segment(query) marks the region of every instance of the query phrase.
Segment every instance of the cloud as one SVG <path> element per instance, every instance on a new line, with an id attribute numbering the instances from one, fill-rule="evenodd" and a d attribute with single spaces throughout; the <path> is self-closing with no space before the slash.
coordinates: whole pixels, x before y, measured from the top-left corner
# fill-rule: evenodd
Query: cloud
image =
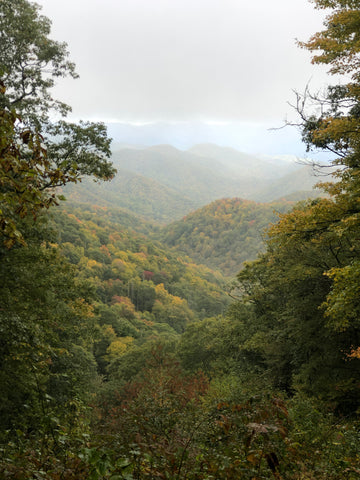
<path id="1" fill-rule="evenodd" d="M 324 70 L 310 65 L 310 55 L 296 46 L 295 37 L 306 39 L 321 27 L 321 15 L 305 0 L 184 0 L 69 0 L 39 0 L 45 14 L 53 21 L 54 37 L 68 43 L 72 58 L 76 63 L 81 77 L 78 81 L 60 80 L 55 94 L 73 106 L 75 116 L 85 118 L 98 118 L 137 122 L 166 121 L 266 121 L 285 117 L 289 109 L 287 103 L 292 97 L 292 89 L 302 89 L 312 76 L 317 86 L 324 82 Z"/>

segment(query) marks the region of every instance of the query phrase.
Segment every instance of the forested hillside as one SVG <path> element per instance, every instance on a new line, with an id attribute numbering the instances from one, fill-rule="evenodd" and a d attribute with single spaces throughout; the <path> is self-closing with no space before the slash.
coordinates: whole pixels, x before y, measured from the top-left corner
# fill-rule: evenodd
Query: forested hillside
<path id="1" fill-rule="evenodd" d="M 167 245 L 191 257 L 197 262 L 218 270 L 227 276 L 235 276 L 243 266 L 243 262 L 255 259 L 258 254 L 263 248 L 266 235 L 265 229 L 272 223 L 277 222 L 279 213 L 289 210 L 293 203 L 284 201 L 270 204 L 262 204 L 237 198 L 218 200 L 188 215 L 184 219 L 164 227 L 160 232 L 159 238 Z"/>
<path id="2" fill-rule="evenodd" d="M 318 179 L 315 175 L 311 165 L 302 165 L 292 161 L 283 161 L 276 159 L 263 160 L 253 156 L 244 154 L 233 149 L 211 145 L 198 145 L 187 151 L 181 151 L 169 145 L 161 145 L 147 148 L 124 148 L 113 152 L 112 159 L 117 169 L 117 174 L 111 183 L 105 185 L 97 184 L 86 178 L 81 184 L 69 185 L 64 189 L 64 193 L 69 200 L 78 202 L 103 205 L 123 208 L 144 218 L 163 224 L 167 224 L 215 200 L 223 198 L 236 197 L 267 202 L 277 200 L 292 194 L 299 200 L 317 196 L 322 194 L 320 190 L 313 190 L 313 186 L 317 183 Z"/>
<path id="3" fill-rule="evenodd" d="M 84 179 L 80 185 L 69 185 L 64 190 L 65 196 L 70 201 L 112 207 L 119 207 L 137 215 L 142 219 L 149 220 L 162 224 L 171 222 L 174 218 L 180 218 L 190 211 L 194 210 L 199 206 L 199 202 L 186 193 L 184 194 L 178 192 L 153 179 L 122 169 L 117 168 L 117 174 L 110 184 L 95 184 L 90 180 Z"/>
<path id="4" fill-rule="evenodd" d="M 68 207 L 54 218 L 54 227 L 58 233 L 57 241 L 61 250 L 71 263 L 78 266 L 80 277 L 92 281 L 99 300 L 109 304 L 116 301 L 112 297 L 121 296 L 129 298 L 138 311 L 144 311 L 151 313 L 155 303 L 159 307 L 156 316 L 150 317 L 154 323 L 162 317 L 164 322 L 168 321 L 166 314 L 162 315 L 160 299 L 156 295 L 156 285 L 174 307 L 169 307 L 173 321 L 172 327 L 179 333 L 184 330 L 187 322 L 185 313 L 177 323 L 175 312 L 177 301 L 172 296 L 179 297 L 180 303 L 188 313 L 190 318 L 201 318 L 219 314 L 224 311 L 229 302 L 225 289 L 225 281 L 221 274 L 204 267 L 197 266 L 188 258 L 172 253 L 157 242 L 150 241 L 146 235 L 136 232 L 136 230 L 145 230 L 146 225 L 128 222 L 128 227 L 124 221 L 122 212 L 109 210 L 105 207 L 90 207 L 83 206 L 75 208 Z"/>
<path id="5" fill-rule="evenodd" d="M 331 73 L 343 76 L 344 83 L 328 87 L 321 98 L 306 91 L 297 97 L 298 124 L 307 148 L 328 151 L 335 180 L 322 185 L 325 196 L 296 203 L 259 204 L 238 198 L 218 200 L 164 229 L 145 221 L 152 207 L 140 218 L 113 206 L 112 191 L 100 206 L 88 191 L 90 205 L 63 202 L 63 187 L 73 184 L 75 196 L 83 177 L 107 182 L 117 174 L 111 160 L 110 140 L 103 124 L 87 122 L 72 123 L 65 120 L 70 107 L 54 98 L 52 88 L 59 77 L 78 77 L 65 44 L 50 39 L 50 20 L 40 14 L 40 6 L 27 0 L 1 0 L 0 5 L 0 366 L 0 478 L 24 480 L 137 480 L 149 479 L 216 480 L 356 480 L 360 478 L 360 298 L 360 205 L 360 106 L 359 40 L 360 10 L 357 0 L 313 0 L 315 6 L 328 12 L 323 29 L 302 46 L 314 53 L 313 62 L 327 64 Z M 230 297 L 220 272 L 198 264 L 158 240 L 161 234 L 167 243 L 232 274 L 261 247 L 256 260 L 246 262 L 231 286 Z M 185 192 L 185 169 L 176 164 L 183 154 L 172 151 L 171 187 L 181 195 Z M 205 185 L 199 187 L 188 163 L 189 191 L 205 199 Z M 153 176 L 163 163 L 156 164 L 160 148 L 151 149 Z M 260 230 L 271 220 L 264 244 L 260 245 Z M 173 207 L 159 215 L 164 221 Z M 144 151 L 133 165 L 140 166 Z M 207 182 L 216 182 L 203 171 Z M 277 222 L 273 208 L 281 213 Z M 157 172 L 163 181 L 167 172 Z M 219 185 L 225 179 L 218 174 Z"/>
<path id="6" fill-rule="evenodd" d="M 124 214 L 117 211 L 109 211 L 104 207 L 83 207 L 67 208 L 54 218 L 54 228 L 57 233 L 57 247 L 76 269 L 79 283 L 84 283 L 92 293 L 95 301 L 94 306 L 98 326 L 97 339 L 94 346 L 95 360 L 101 373 L 105 375 L 120 361 L 126 363 L 127 350 L 148 348 L 147 341 L 176 339 L 189 324 L 224 312 L 229 304 L 229 298 L 225 292 L 225 282 L 220 274 L 194 264 L 189 259 L 181 258 L 149 240 L 145 235 L 137 233 L 132 227 L 144 230 L 146 226 L 133 222 L 129 228 L 124 221 Z"/>

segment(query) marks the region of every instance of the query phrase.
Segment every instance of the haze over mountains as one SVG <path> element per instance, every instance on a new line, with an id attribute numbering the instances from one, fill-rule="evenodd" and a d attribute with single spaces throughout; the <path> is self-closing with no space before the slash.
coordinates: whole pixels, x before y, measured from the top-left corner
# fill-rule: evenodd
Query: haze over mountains
<path id="1" fill-rule="evenodd" d="M 254 123 L 241 121 L 213 122 L 197 121 L 193 121 L 134 123 L 136 124 L 115 122 L 107 123 L 108 134 L 113 140 L 114 150 L 120 145 L 126 144 L 131 145 L 150 146 L 162 144 L 170 144 L 181 150 L 186 150 L 197 144 L 209 143 L 231 147 L 246 153 L 253 154 L 265 153 L 271 155 L 293 154 L 303 158 L 305 151 L 305 146 L 300 137 L 297 130 L 293 128 L 276 128 L 282 126 L 283 122 Z"/>
<path id="2" fill-rule="evenodd" d="M 310 166 L 298 163 L 293 159 L 277 156 L 264 158 L 240 152 L 232 148 L 222 147 L 212 144 L 199 144 L 184 152 L 170 145 L 160 145 L 148 147 L 126 146 L 113 152 L 112 160 L 118 172 L 112 182 L 105 184 L 97 184 L 87 179 L 79 185 L 66 187 L 65 191 L 67 198 L 74 201 L 123 208 L 148 220 L 164 224 L 181 218 L 188 213 L 217 199 L 235 197 L 257 201 L 267 202 L 290 196 L 294 200 L 320 195 L 319 191 L 315 192 L 311 189 L 319 179 L 314 176 Z"/>

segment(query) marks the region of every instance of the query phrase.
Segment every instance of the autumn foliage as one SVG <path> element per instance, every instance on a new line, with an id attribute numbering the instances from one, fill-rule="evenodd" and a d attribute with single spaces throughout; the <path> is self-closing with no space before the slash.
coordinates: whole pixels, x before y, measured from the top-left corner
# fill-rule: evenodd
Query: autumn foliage
<path id="1" fill-rule="evenodd" d="M 221 200 L 169 227 L 162 236 L 171 247 L 180 235 L 183 250 L 232 275 L 236 266 L 230 259 L 235 235 L 243 237 L 248 261 L 260 244 L 259 233 L 271 217 L 262 251 L 253 262 L 246 262 L 231 287 L 231 300 L 225 293 L 224 276 L 159 243 L 159 229 L 117 209 L 68 205 L 51 218 L 47 210 L 62 196 L 52 188 L 78 181 L 84 174 L 108 180 L 115 172 L 107 159 L 110 153 L 105 126 L 98 124 L 49 123 L 48 111 L 53 108 L 64 116 L 70 107 L 52 99 L 48 90 L 57 76 L 76 76 L 64 44 L 49 40 L 50 21 L 38 15 L 39 7 L 25 0 L 0 1 L 0 21 L 5 48 L 0 48 L 0 156 L 0 280 L 0 478 L 26 480 L 140 480 L 144 479 L 221 480 L 356 480 L 360 477 L 359 434 L 360 385 L 360 204 L 360 141 L 359 6 L 356 0 L 314 0 L 315 7 L 333 9 L 325 21 L 325 28 L 302 46 L 315 53 L 313 62 L 329 64 L 331 73 L 346 74 L 346 83 L 330 87 L 323 98 L 310 97 L 321 109 L 307 113 L 305 100 L 298 103 L 303 138 L 309 147 L 327 150 L 335 177 L 321 185 L 327 197 L 297 203 L 289 212 L 284 202 L 277 222 L 273 217 L 273 205 L 266 207 L 239 199 Z M 222 259 L 218 241 L 223 235 L 229 255 Z M 28 75 L 29 59 L 34 62 L 33 75 Z M 18 29 L 21 20 L 29 29 Z"/>

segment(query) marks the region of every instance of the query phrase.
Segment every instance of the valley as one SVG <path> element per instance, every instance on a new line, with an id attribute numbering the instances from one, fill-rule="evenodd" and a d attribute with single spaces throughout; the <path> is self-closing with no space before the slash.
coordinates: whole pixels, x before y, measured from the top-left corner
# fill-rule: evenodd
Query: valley
<path id="1" fill-rule="evenodd" d="M 360 475 L 360 106 L 359 39 L 360 9 L 357 1 L 313 0 L 318 13 L 326 9 L 322 30 L 298 45 L 312 53 L 312 63 L 328 66 L 337 81 L 313 94 L 308 83 L 301 94 L 295 91 L 295 118 L 284 121 L 298 137 L 278 128 L 280 144 L 265 131 L 284 98 L 287 74 L 302 80 L 276 29 L 293 34 L 291 20 L 309 28 L 312 23 L 291 4 L 291 19 L 284 8 L 264 0 L 239 7 L 239 2 L 174 2 L 77 2 L 63 3 L 46 0 L 0 0 L 0 479 L 32 480 L 358 480 Z M 79 72 L 89 74 L 91 83 L 68 89 L 67 80 L 79 78 L 66 44 L 51 37 L 51 20 L 40 11 L 44 5 L 56 12 L 55 37 L 65 28 L 80 64 Z M 66 98 L 75 98 L 73 107 L 55 98 L 64 80 Z M 308 160 L 288 154 L 306 150 Z M 313 159 L 326 159 L 315 170 Z"/>
<path id="2" fill-rule="evenodd" d="M 64 192 L 69 201 L 120 207 L 145 218 L 163 224 L 180 219 L 185 215 L 215 200 L 234 197 L 261 202 L 270 202 L 285 199 L 289 196 L 296 201 L 320 195 L 320 190 L 312 191 L 319 178 L 313 175 L 312 167 L 295 160 L 284 160 L 277 158 L 265 160 L 231 149 L 210 144 L 198 145 L 187 151 L 181 151 L 169 145 L 165 145 L 143 148 L 125 148 L 113 152 L 112 159 L 118 172 L 114 179 L 108 184 L 98 184 L 86 179 L 80 184 L 67 186 Z"/>

